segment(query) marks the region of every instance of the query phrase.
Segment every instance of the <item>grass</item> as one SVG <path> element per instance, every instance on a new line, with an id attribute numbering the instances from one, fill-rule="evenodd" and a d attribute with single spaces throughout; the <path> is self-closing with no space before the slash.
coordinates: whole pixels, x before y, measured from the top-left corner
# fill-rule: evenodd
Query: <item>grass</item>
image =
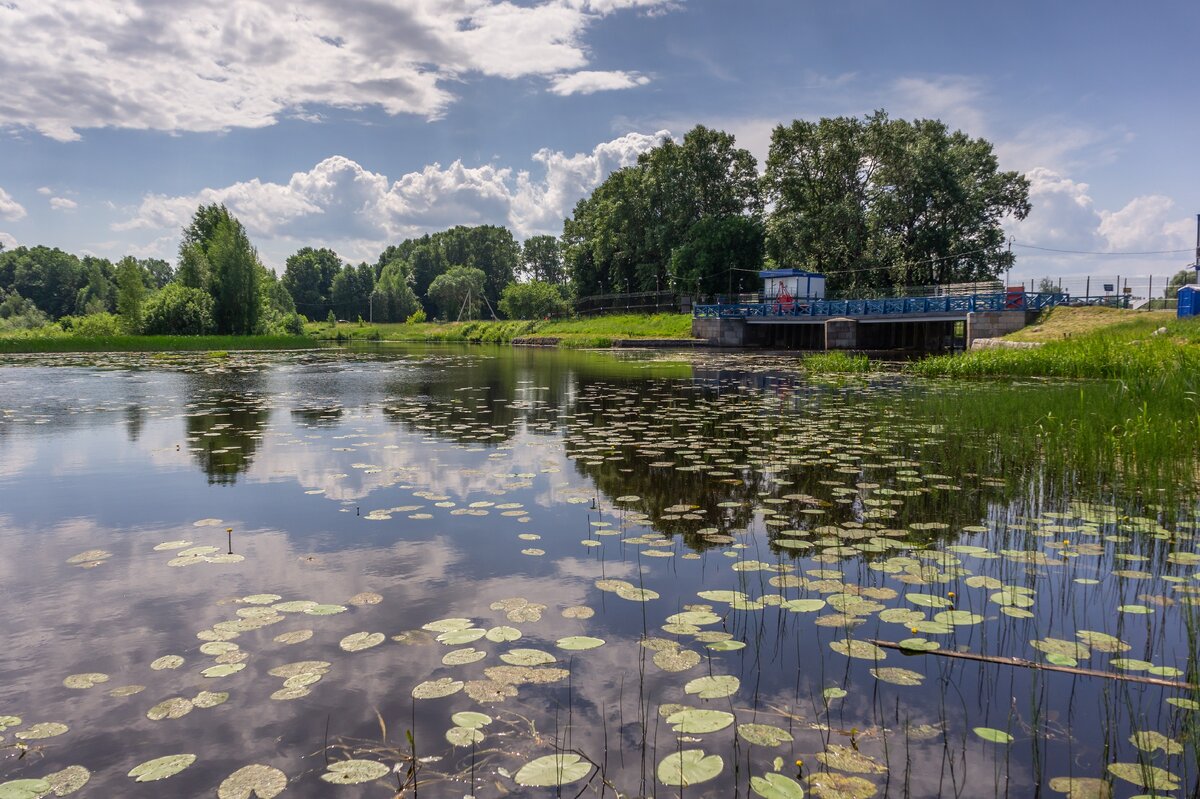
<path id="1" fill-rule="evenodd" d="M 573 348 L 609 347 L 619 339 L 668 339 L 691 340 L 691 316 L 687 314 L 636 315 L 630 314 L 555 320 L 523 320 L 373 324 L 358 325 L 346 324 L 333 327 L 322 322 L 307 325 L 306 332 L 320 340 L 439 342 L 461 342 L 507 344 L 517 339 L 526 338 Z"/>
<path id="2" fill-rule="evenodd" d="M 300 336 L 147 336 L 128 335 L 87 337 L 67 335 L 34 335 L 10 333 L 0 336 L 0 353 L 130 352 L 199 351 L 268 350 L 299 349 L 315 346 L 311 338 Z"/>
<path id="3" fill-rule="evenodd" d="M 1007 340 L 1029 342 L 1049 342 L 1095 332 L 1107 327 L 1129 324 L 1148 333 L 1161 326 L 1165 325 L 1174 318 L 1174 313 L 1169 311 L 1144 312 L 1100 307 L 1056 307 L 1044 312 L 1036 323 L 1004 337 Z"/>
<path id="4" fill-rule="evenodd" d="M 803 360 L 803 365 L 806 370 L 812 373 L 821 374 L 867 373 L 872 369 L 867 355 L 858 354 L 850 354 L 843 352 L 831 351 L 806 356 Z"/>

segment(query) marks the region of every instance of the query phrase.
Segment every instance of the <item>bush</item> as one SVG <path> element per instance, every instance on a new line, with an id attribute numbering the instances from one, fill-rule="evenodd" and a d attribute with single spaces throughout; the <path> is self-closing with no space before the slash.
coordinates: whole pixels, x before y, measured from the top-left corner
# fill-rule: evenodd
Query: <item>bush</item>
<path id="1" fill-rule="evenodd" d="M 155 335 L 205 335 L 215 332 L 214 303 L 210 294 L 205 291 L 172 283 L 147 300 L 143 308 L 142 323 L 142 333 Z"/>
<path id="2" fill-rule="evenodd" d="M 541 319 L 568 315 L 569 310 L 556 285 L 539 281 L 533 281 L 528 283 L 514 283 L 507 286 L 502 293 L 498 306 L 502 313 L 510 319 Z"/>
<path id="3" fill-rule="evenodd" d="M 409 324 L 417 324 L 424 323 L 427 318 L 426 314 L 423 308 L 418 308 L 417 310 L 408 316 L 405 322 Z"/>
<path id="4" fill-rule="evenodd" d="M 82 337 L 102 337 L 122 335 L 128 332 L 120 316 L 103 312 L 74 317 L 70 316 L 59 319 L 59 325 L 66 331 Z"/>

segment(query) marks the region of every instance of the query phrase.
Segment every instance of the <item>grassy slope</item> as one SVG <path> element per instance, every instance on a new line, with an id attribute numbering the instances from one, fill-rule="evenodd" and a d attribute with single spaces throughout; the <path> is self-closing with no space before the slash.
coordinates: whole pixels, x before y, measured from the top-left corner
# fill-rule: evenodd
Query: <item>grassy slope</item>
<path id="1" fill-rule="evenodd" d="M 465 341 L 489 343 L 508 343 L 517 338 L 528 337 L 558 338 L 563 347 L 605 347 L 620 339 L 691 339 L 691 316 L 686 314 L 656 314 L 652 315 L 618 315 L 547 321 L 530 321 L 514 320 L 494 322 L 431 323 L 411 324 L 340 325 L 336 331 L 323 323 L 310 324 L 306 329 L 308 333 L 322 339 L 332 339 L 339 331 L 343 337 L 355 339 L 397 341 Z"/>
<path id="2" fill-rule="evenodd" d="M 1031 342 L 1045 342 L 1059 340 L 1097 331 L 1115 325 L 1131 324 L 1150 332 L 1176 318 L 1172 311 L 1145 312 L 1099 307 L 1058 307 L 1045 312 L 1036 323 L 1004 337 L 1009 340 Z"/>

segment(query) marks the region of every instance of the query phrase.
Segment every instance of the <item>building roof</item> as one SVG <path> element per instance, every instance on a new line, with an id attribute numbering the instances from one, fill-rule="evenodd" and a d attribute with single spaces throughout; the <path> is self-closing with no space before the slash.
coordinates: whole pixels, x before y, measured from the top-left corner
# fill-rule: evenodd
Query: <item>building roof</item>
<path id="1" fill-rule="evenodd" d="M 793 277 L 814 277 L 825 278 L 824 274 L 795 269 L 778 269 L 774 270 L 764 270 L 758 272 L 758 276 L 765 279 Z"/>

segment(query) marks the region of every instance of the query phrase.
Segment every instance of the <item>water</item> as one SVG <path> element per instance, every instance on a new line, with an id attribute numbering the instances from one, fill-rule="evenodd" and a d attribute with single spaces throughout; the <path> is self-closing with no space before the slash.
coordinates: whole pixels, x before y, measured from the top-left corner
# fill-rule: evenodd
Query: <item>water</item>
<path id="1" fill-rule="evenodd" d="M 226 777 L 250 763 L 279 768 L 289 781 L 285 796 L 390 796 L 416 772 L 420 796 L 796 796 L 800 784 L 814 796 L 1063 796 L 1067 778 L 1111 780 L 1113 797 L 1197 795 L 1196 691 L 871 647 L 867 642 L 923 639 L 953 650 L 1195 683 L 1200 567 L 1192 477 L 1168 495 L 1085 482 L 1049 468 L 1032 447 L 1023 459 L 999 458 L 1000 442 L 931 413 L 954 387 L 890 377 L 843 381 L 805 380 L 788 359 L 666 354 L 604 354 L 477 348 L 409 348 L 380 353 L 323 352 L 229 356 L 67 356 L 10 358 L 0 370 L 0 590 L 5 609 L 0 681 L 0 781 L 38 779 L 78 764 L 92 773 L 80 796 L 213 795 Z M 569 752 L 562 788 L 520 786 L 513 778 L 528 761 Z M 688 750 L 715 777 L 686 788 L 663 784 L 660 762 Z M 328 765 L 351 758 L 382 763 L 390 774 L 356 786 L 330 787 Z M 126 773 L 148 759 L 190 753 L 196 762 L 163 781 L 137 783 Z M 453 747 L 445 738 L 457 711 L 487 713 L 479 742 Z M 988 385 L 969 391 L 1036 404 L 1053 386 Z M 704 700 L 684 686 L 706 676 L 738 678 L 732 694 Z M 516 648 L 549 653 L 541 672 L 501 669 Z M 466 688 L 441 698 L 413 699 L 413 688 L 446 677 Z M 667 717 L 689 707 L 718 712 L 680 720 L 720 730 L 676 733 Z M 156 720 L 186 711 L 201 692 L 228 693 L 227 702 Z M 59 736 L 28 738 L 45 721 L 68 726 Z M 98 673 L 92 687 L 66 688 L 64 678 Z M 604 641 L 591 649 L 562 648 L 575 635 Z"/>

